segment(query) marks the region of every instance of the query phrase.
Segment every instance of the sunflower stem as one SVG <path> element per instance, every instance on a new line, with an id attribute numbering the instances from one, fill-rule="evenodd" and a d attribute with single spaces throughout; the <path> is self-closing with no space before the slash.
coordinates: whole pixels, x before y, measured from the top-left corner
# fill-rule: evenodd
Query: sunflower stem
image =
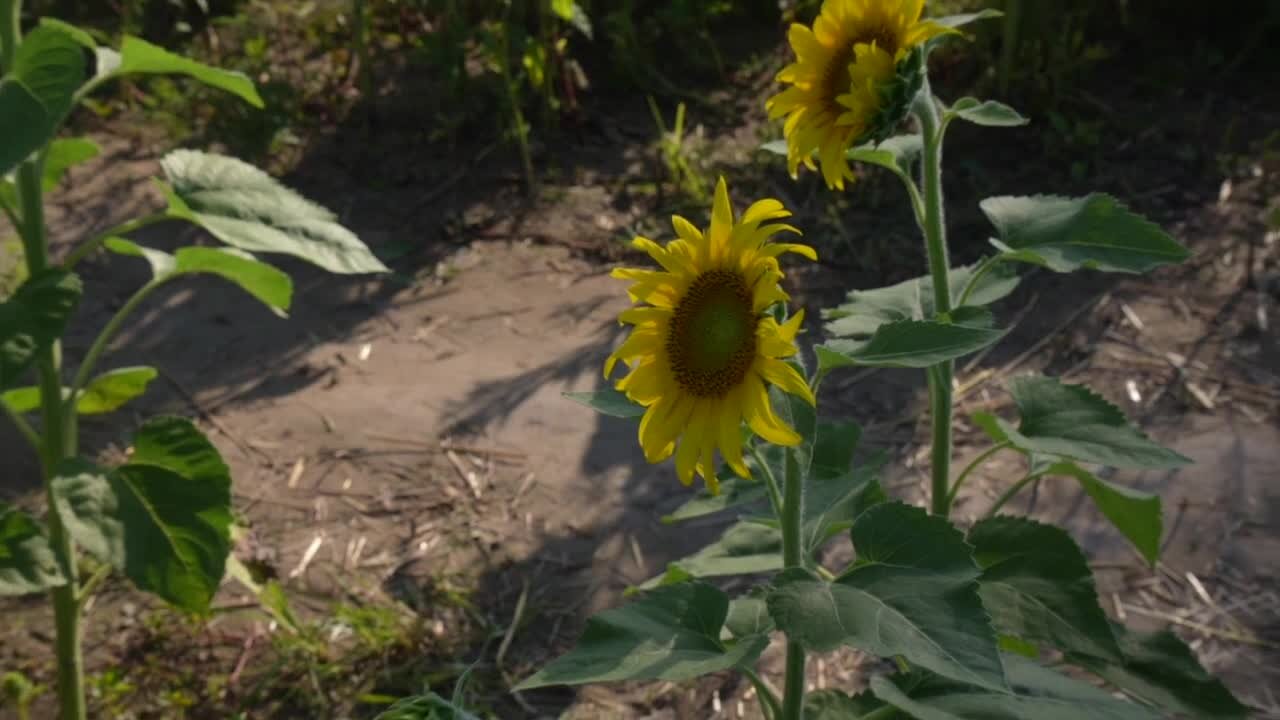
<path id="1" fill-rule="evenodd" d="M 928 263 L 934 291 L 935 313 L 940 316 L 951 312 L 952 298 L 949 283 L 949 261 L 946 240 L 943 195 L 941 179 L 942 153 L 942 128 L 937 106 L 926 75 L 922 88 L 913 103 L 912 112 L 920 122 L 923 142 L 922 181 L 924 200 L 924 221 L 923 226 Z M 932 427 L 931 471 L 932 489 L 932 513 L 946 517 L 950 511 L 949 481 L 952 444 L 952 377 L 955 369 L 951 360 L 933 366 L 928 370 Z"/>
<path id="2" fill-rule="evenodd" d="M 781 520 L 784 567 L 788 569 L 802 566 L 801 527 L 804 497 L 803 480 L 800 476 L 798 460 L 793 449 L 788 448 L 785 453 L 785 464 L 783 510 Z M 781 720 L 802 720 L 803 706 L 805 683 L 805 653 L 803 648 L 795 639 L 787 638 L 785 680 Z"/>

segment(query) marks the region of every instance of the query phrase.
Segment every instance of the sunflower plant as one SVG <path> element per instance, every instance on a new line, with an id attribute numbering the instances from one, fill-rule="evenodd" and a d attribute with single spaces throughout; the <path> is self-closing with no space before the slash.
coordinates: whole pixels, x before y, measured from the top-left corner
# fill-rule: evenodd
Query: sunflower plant
<path id="1" fill-rule="evenodd" d="M 79 417 L 113 412 L 144 393 L 159 371 L 150 367 L 100 367 L 118 333 L 144 301 L 175 281 L 196 274 L 216 275 L 237 285 L 281 316 L 289 309 L 292 293 L 291 277 L 251 253 L 289 254 L 336 273 L 378 273 L 387 269 L 333 214 L 288 189 L 263 172 L 234 158 L 181 149 L 164 156 L 156 183 L 167 203 L 161 210 L 82 239 L 59 257 L 51 251 L 44 213 L 44 194 L 55 187 L 69 168 L 98 155 L 98 147 L 88 138 L 59 136 L 67 116 L 98 87 L 122 77 L 163 74 L 183 75 L 262 107 L 262 100 L 248 77 L 201 64 L 127 35 L 118 49 L 100 46 L 85 30 L 45 17 L 24 33 L 19 0 L 0 0 L 0 207 L 22 242 L 27 272 L 25 281 L 0 303 L 0 407 L 37 454 L 48 505 L 43 519 L 0 501 L 0 595 L 48 593 L 56 624 L 57 696 L 63 720 L 86 718 L 81 621 L 85 602 L 112 571 L 181 610 L 204 615 L 228 567 L 232 532 L 231 477 L 215 446 L 189 420 L 170 416 L 148 419 L 134 433 L 126 462 L 106 468 L 81 455 L 78 441 Z M 83 355 L 71 362 L 60 341 L 85 293 L 76 266 L 102 252 L 149 263 L 152 275 L 115 313 Z M 191 245 L 168 253 L 124 238 L 142 226 L 171 221 L 198 225 L 219 242 L 217 246 Z"/>
<path id="2" fill-rule="evenodd" d="M 700 476 L 706 489 L 663 520 L 672 523 L 726 511 L 739 515 L 717 542 L 669 565 L 665 572 L 640 586 L 631 602 L 591 618 L 577 645 L 516 687 L 648 679 L 682 681 L 712 672 L 737 671 L 755 686 L 768 719 L 1044 720 L 1245 717 L 1246 710 L 1174 634 L 1130 631 L 1102 610 L 1086 555 L 1064 529 L 1002 512 L 1017 494 L 1043 478 L 1075 482 L 1148 563 L 1157 563 L 1162 525 L 1160 498 L 1112 481 L 1096 468 L 1178 468 L 1189 460 L 1149 439 L 1098 393 L 1046 376 L 1018 377 L 1010 383 L 1017 421 L 979 412 L 971 419 L 992 438 L 992 446 L 956 474 L 951 469 L 953 362 L 1005 336 L 989 307 L 1019 285 L 1018 267 L 1136 273 L 1186 259 L 1187 250 L 1108 195 L 995 197 L 980 204 L 993 226 L 992 252 L 974 266 L 950 266 L 942 190 L 942 148 L 948 125 L 959 120 L 993 128 L 1027 122 L 1008 105 L 965 97 L 948 105 L 933 95 L 927 73 L 928 53 L 967 24 L 999 15 L 993 11 L 931 19 L 922 17 L 923 0 L 826 0 L 812 25 L 792 25 L 787 36 L 796 58 L 777 74 L 783 88 L 764 104 L 769 116 L 782 122 L 783 139 L 765 147 L 784 156 L 793 178 L 803 167 L 817 172 L 834 192 L 853 186 L 856 162 L 884 167 L 901 179 L 921 233 L 928 275 L 890 287 L 850 292 L 846 302 L 824 312 L 826 341 L 807 365 L 796 343 L 805 315 L 788 313 L 780 256 L 816 257 L 812 247 L 787 241 L 799 233 L 779 200 L 759 200 L 736 217 L 725 182 L 719 182 L 706 228 L 674 217 L 674 238 L 662 245 L 643 237 L 634 241 L 659 267 L 615 270 L 635 304 L 618 317 L 631 331 L 603 368 L 617 389 L 573 395 L 603 413 L 639 420 L 638 440 L 650 463 L 674 457 L 676 476 L 687 486 Z M 824 418 L 816 409 L 819 386 L 828 374 L 855 367 L 915 368 L 928 375 L 932 495 L 927 510 L 890 499 L 877 481 L 882 454 L 860 447 L 858 425 Z M 973 523 L 952 518 L 953 501 L 975 469 L 999 452 L 1021 454 L 1028 470 Z M 806 658 L 847 646 L 884 659 L 859 695 L 805 689 Z M 780 692 L 756 671 L 761 652 L 779 635 L 785 640 L 785 672 Z M 855 560 L 835 571 L 819 562 L 824 546 L 840 536 L 851 538 Z M 733 599 L 707 579 L 741 574 L 772 577 Z"/>

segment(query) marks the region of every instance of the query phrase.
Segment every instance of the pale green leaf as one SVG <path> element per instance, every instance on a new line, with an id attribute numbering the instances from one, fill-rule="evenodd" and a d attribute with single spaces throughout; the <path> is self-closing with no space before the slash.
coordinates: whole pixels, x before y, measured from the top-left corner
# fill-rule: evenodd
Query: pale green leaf
<path id="1" fill-rule="evenodd" d="M 1068 534 L 1059 528 L 1022 518 L 1002 516 L 980 521 L 970 529 L 966 540 L 974 546 L 974 556 L 981 568 L 980 594 L 997 630 L 1022 640 L 1046 644 L 1063 651 L 1080 651 L 1104 657 L 1118 657 L 1119 649 L 1111 632 L 1109 621 L 1099 604 L 1092 574 L 1085 556 Z"/>
<path id="2" fill-rule="evenodd" d="M 750 666 L 768 644 L 768 636 L 752 636 L 729 643 L 720 641 L 721 631 L 728 614 L 729 598 L 713 586 L 695 582 L 657 589 L 622 607 L 605 611 L 589 619 L 584 633 L 574 648 L 516 686 L 515 691 L 551 685 L 571 685 L 599 682 L 658 679 L 680 681 L 739 666 Z"/>
<path id="3" fill-rule="evenodd" d="M 1088 669 L 1132 697 L 1151 704 L 1168 713 L 1182 717 L 1230 720 L 1247 718 L 1250 713 L 1219 680 L 1208 674 L 1200 665 L 1191 649 L 1181 639 L 1169 632 L 1146 633 L 1129 630 L 1116 623 L 1112 629 L 1119 642 L 1122 656 L 1120 660 L 1103 658 L 1081 653 L 1068 653 L 1067 660 Z"/>
<path id="4" fill-rule="evenodd" d="M 706 488 L 700 489 L 693 497 L 671 513 L 662 517 L 661 522 L 669 524 L 696 518 L 759 501 L 767 498 L 767 491 L 764 483 L 758 480 L 747 480 L 731 474 L 720 479 L 720 492 L 714 495 Z"/>
<path id="5" fill-rule="evenodd" d="M 882 325 L 866 340 L 838 338 L 829 341 L 823 346 L 825 353 L 843 355 L 847 364 L 875 367 L 925 368 L 970 354 L 994 344 L 1006 334 L 1006 330 L 990 327 L 990 315 L 978 308 L 961 308 L 978 312 L 964 314 L 964 322 L 946 322 L 931 320 L 902 320 Z M 828 358 L 824 361 L 830 366 L 839 366 L 840 362 Z"/>
<path id="6" fill-rule="evenodd" d="M 980 101 L 971 97 L 958 99 L 948 112 L 950 114 L 977 125 L 993 127 L 1013 127 L 1026 125 L 1029 121 L 1012 108 L 1002 103 L 995 101 Z"/>
<path id="7" fill-rule="evenodd" d="M 1033 661 L 1018 655 L 1003 655 L 1011 692 L 1003 692 L 963 683 L 918 670 L 905 674 L 872 677 L 871 686 L 876 696 L 918 720 L 1103 720 L 1159 720 L 1160 716 L 1141 706 L 1116 699 L 1106 692 L 1043 667 Z"/>
<path id="8" fill-rule="evenodd" d="M 779 156 L 786 157 L 788 153 L 788 145 L 785 139 L 778 139 L 761 144 L 759 149 L 766 152 Z"/>
<path id="9" fill-rule="evenodd" d="M 59 564 L 42 527 L 30 516 L 0 501 L 0 596 L 21 595 L 39 592 L 66 584 L 66 576 Z"/>
<path id="10" fill-rule="evenodd" d="M 188 76 L 208 86 L 232 93 L 255 107 L 262 108 L 264 104 L 252 81 L 242 73 L 214 68 L 175 54 L 139 38 L 126 35 L 123 39 L 119 55 L 119 64 L 110 71 L 111 77 L 116 77 L 134 74 L 179 74 Z"/>
<path id="11" fill-rule="evenodd" d="M 988 198 L 981 203 L 982 209 L 997 229 L 999 238 L 993 242 L 1007 259 L 1041 265 L 1057 272 L 1069 272 L 1084 268 L 1115 272 L 1140 273 L 1164 265 L 1182 262 L 1189 256 L 1188 251 L 1153 223 L 1129 211 L 1114 198 L 1104 194 L 1095 193 L 1081 198 L 1050 196 Z"/>
<path id="12" fill-rule="evenodd" d="M 157 375 L 156 368 L 140 366 L 115 369 L 101 374 L 88 383 L 77 400 L 76 406 L 79 413 L 84 415 L 108 413 L 116 410 L 131 400 L 144 394 L 149 384 Z"/>
<path id="13" fill-rule="evenodd" d="M 38 352 L 60 338 L 70 317 L 77 307 L 82 291 L 81 281 L 73 274 L 61 269 L 48 269 L 28 279 L 8 300 L 0 304 L 0 390 L 5 390 L 14 385 L 34 362 Z"/>
<path id="14" fill-rule="evenodd" d="M 774 623 L 768 612 L 768 608 L 764 597 L 760 594 L 749 594 L 731 600 L 724 628 L 729 637 L 738 638 L 767 635 L 774 630 Z M 721 637 L 726 637 L 724 632 Z"/>
<path id="15" fill-rule="evenodd" d="M 144 258 L 150 266 L 154 277 L 158 279 L 168 276 L 173 272 L 176 265 L 176 261 L 173 255 L 163 251 L 145 247 L 137 244 L 130 240 L 119 237 L 108 237 L 102 245 L 108 250 L 121 255 Z"/>
<path id="16" fill-rule="evenodd" d="M 189 421 L 177 418 L 158 418 L 148 421 L 134 436 L 133 451 L 128 463 L 111 470 L 101 470 L 83 461 L 69 461 L 53 480 L 53 497 L 60 516 L 76 541 L 94 556 L 120 570 L 141 589 L 156 594 L 177 607 L 192 612 L 205 612 L 222 579 L 231 544 L 230 527 L 232 522 L 229 472 L 215 448 Z"/>
<path id="17" fill-rule="evenodd" d="M 1008 441 L 1024 452 L 1065 457 L 1081 461 L 1117 467 L 1151 469 L 1178 467 L 1190 463 L 1189 459 L 1152 441 L 1129 422 L 1118 408 L 1083 385 L 1070 385 L 1050 377 L 1030 375 L 1016 378 L 1008 384 L 1019 412 L 1021 422 L 1016 429 L 1001 421 L 1001 427 Z"/>
<path id="18" fill-rule="evenodd" d="M 645 408 L 631 401 L 622 393 L 613 389 L 583 392 L 569 392 L 563 393 L 564 397 L 594 410 L 602 414 L 623 419 L 637 419 L 643 416 L 645 412 Z"/>
<path id="19" fill-rule="evenodd" d="M 981 20 L 1001 17 L 1003 13 L 997 10 L 991 9 L 985 9 L 978 12 L 959 14 L 935 18 L 927 18 L 927 20 L 936 23 L 945 27 L 956 28 Z"/>
<path id="20" fill-rule="evenodd" d="M 763 573 L 779 570 L 782 566 L 782 537 L 778 529 L 753 522 L 741 521 L 729 527 L 718 540 L 704 547 L 696 553 L 670 563 L 665 573 L 650 579 L 639 586 L 640 590 L 684 582 L 692 578 L 698 578 Z"/>
<path id="21" fill-rule="evenodd" d="M 289 308 L 292 295 L 292 280 L 287 274 L 270 265 L 257 260 L 252 255 L 230 248 L 184 247 L 172 255 L 159 250 L 144 247 L 125 239 L 112 237 L 103 243 L 110 251 L 131 256 L 142 257 L 148 261 L 157 280 L 181 275 L 212 274 L 234 283 L 274 310 L 282 312 Z"/>
<path id="22" fill-rule="evenodd" d="M 1153 567 L 1158 559 L 1162 532 L 1162 507 L 1160 496 L 1131 489 L 1107 481 L 1073 463 L 1063 461 L 1054 463 L 1042 472 L 1047 475 L 1058 475 L 1076 478 L 1099 510 L 1135 547 Z"/>
<path id="23" fill-rule="evenodd" d="M 923 510 L 897 503 L 883 503 L 863 512 L 851 530 L 858 563 L 834 582 L 826 582 L 803 570 L 788 570 L 777 577 L 768 598 L 770 611 L 779 629 L 808 648 L 822 653 L 846 644 L 882 657 L 902 656 L 907 662 L 957 679 L 1000 690 L 1006 689 L 995 635 L 978 593 L 978 570 L 961 533 L 943 518 L 928 515 Z"/>
<path id="24" fill-rule="evenodd" d="M 916 159 L 923 151 L 922 137 L 916 133 L 891 137 L 879 143 L 870 143 L 849 149 L 845 154 L 848 160 L 879 166 L 901 175 L 910 172 Z"/>
<path id="25" fill-rule="evenodd" d="M 31 412 L 39 409 L 41 405 L 41 396 L 39 388 L 34 386 L 25 386 L 4 391 L 0 396 L 0 400 L 13 412 L 19 414 Z"/>
<path id="26" fill-rule="evenodd" d="M 347 274 L 387 272 L 386 268 L 352 232 L 340 224 L 330 211 L 306 199 L 257 168 L 234 158 L 190 150 L 176 150 L 165 156 L 160 162 L 171 186 L 171 197 L 182 201 L 180 206 L 170 203 L 172 216 L 199 224 L 224 243 L 251 252 L 283 253 L 295 256 L 333 272 Z"/>

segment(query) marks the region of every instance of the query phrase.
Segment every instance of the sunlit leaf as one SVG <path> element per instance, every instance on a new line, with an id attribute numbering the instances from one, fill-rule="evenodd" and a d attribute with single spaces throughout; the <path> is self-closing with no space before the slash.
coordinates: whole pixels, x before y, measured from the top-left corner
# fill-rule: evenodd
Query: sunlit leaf
<path id="1" fill-rule="evenodd" d="M 949 111 L 957 117 L 978 125 L 993 127 L 1013 127 L 1026 125 L 1029 121 L 1012 108 L 1002 103 L 995 101 L 980 101 L 971 97 L 965 97 L 956 101 Z"/>
<path id="2" fill-rule="evenodd" d="M 692 578 L 701 578 L 771 572 L 782 568 L 782 538 L 779 529 L 748 521 L 741 521 L 729 527 L 718 540 L 704 547 L 696 553 L 670 563 L 664 573 L 641 584 L 640 590 L 684 582 Z"/>
<path id="3" fill-rule="evenodd" d="M 858 563 L 830 584 L 804 570 L 787 570 L 775 578 L 768 600 L 770 611 L 779 629 L 811 650 L 824 653 L 844 644 L 884 657 L 902 656 L 907 662 L 958 679 L 998 690 L 1006 690 L 996 637 L 978 593 L 979 570 L 963 537 L 947 520 L 903 504 L 883 503 L 864 512 L 853 526 L 852 535 Z"/>
<path id="4" fill-rule="evenodd" d="M 728 615 L 729 599 L 723 592 L 709 585 L 694 582 L 658 589 L 618 608 L 605 611 L 589 619 L 585 631 L 574 648 L 516 686 L 515 691 L 551 685 L 572 685 L 596 682 L 656 679 L 680 681 L 754 662 L 769 641 L 767 636 L 753 636 L 730 642 L 721 642 L 721 630 Z"/>
<path id="5" fill-rule="evenodd" d="M 612 388 L 598 391 L 578 392 L 567 392 L 562 394 L 567 398 L 608 416 L 626 419 L 636 419 L 642 417 L 645 412 L 645 408 L 631 401 L 622 393 Z"/>
<path id="6" fill-rule="evenodd" d="M 30 278 L 7 300 L 0 304 L 0 390 L 5 390 L 17 383 L 23 374 L 34 362 L 38 352 L 60 338 L 70 317 L 77 307 L 82 291 L 81 281 L 73 274 L 61 269 L 47 269 Z"/>
<path id="7" fill-rule="evenodd" d="M 119 53 L 119 63 L 109 74 L 114 77 L 135 74 L 179 74 L 189 76 L 205 85 L 232 93 L 255 107 L 262 108 L 264 104 L 252 81 L 242 73 L 214 68 L 168 51 L 139 38 L 125 35 Z"/>
<path id="8" fill-rule="evenodd" d="M 1162 507 L 1160 496 L 1125 487 L 1105 480 L 1071 462 L 1062 461 L 1054 463 L 1044 470 L 1044 474 L 1065 476 L 1075 478 L 1101 512 L 1134 546 L 1153 567 L 1159 556 L 1162 531 Z"/>
<path id="9" fill-rule="evenodd" d="M 272 309 L 282 312 L 289 308 L 292 295 L 292 280 L 287 274 L 270 265 L 262 262 L 247 253 L 231 248 L 184 247 L 171 254 L 145 247 L 128 240 L 113 237 L 106 240 L 104 246 L 112 252 L 147 259 L 157 280 L 181 275 L 212 274 L 234 283 Z"/>
<path id="10" fill-rule="evenodd" d="M 109 413 L 118 409 L 131 400 L 144 394 L 149 384 L 157 375 L 156 368 L 142 366 L 119 368 L 100 374 L 88 383 L 77 400 L 76 406 L 79 413 L 83 415 Z"/>
<path id="11" fill-rule="evenodd" d="M 66 577 L 57 560 L 42 527 L 30 516 L 0 501 L 0 596 L 29 594 L 39 592 L 66 584 Z"/>
<path id="12" fill-rule="evenodd" d="M 170 216 L 199 224 L 224 243 L 249 252 L 282 253 L 298 257 L 332 272 L 348 274 L 386 272 L 386 268 L 352 232 L 340 224 L 333 213 L 299 195 L 259 169 L 234 158 L 190 150 L 176 150 L 165 156 L 160 163 L 171 185 L 171 197 L 180 200 L 180 204 L 171 201 Z"/>
<path id="13" fill-rule="evenodd" d="M 164 417 L 150 420 L 135 434 L 130 462 L 110 470 L 99 469 L 82 460 L 68 461 L 52 482 L 54 500 L 60 517 L 77 542 L 92 554 L 124 573 L 138 586 L 189 612 L 205 612 L 221 581 L 230 549 L 231 504 L 229 471 L 215 448 L 188 420 Z"/>
<path id="14" fill-rule="evenodd" d="M 991 9 L 985 9 L 978 12 L 972 13 L 957 14 L 934 18 L 928 18 L 930 21 L 946 27 L 956 28 L 981 20 L 1001 17 L 1003 13 L 997 10 Z"/>
<path id="15" fill-rule="evenodd" d="M 1050 196 L 1018 197 L 993 197 L 982 201 L 981 207 L 998 231 L 999 239 L 992 241 L 1007 259 L 1041 265 L 1057 272 L 1069 272 L 1084 268 L 1115 272 L 1140 273 L 1164 265 L 1181 262 L 1189 256 L 1188 251 L 1153 223 L 1127 209 L 1114 198 L 1104 194 L 1095 193 L 1081 198 Z"/>

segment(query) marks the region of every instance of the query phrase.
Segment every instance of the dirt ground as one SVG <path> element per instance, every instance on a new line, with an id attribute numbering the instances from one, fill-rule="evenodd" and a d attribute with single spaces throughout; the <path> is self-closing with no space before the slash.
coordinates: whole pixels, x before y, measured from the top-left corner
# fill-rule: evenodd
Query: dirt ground
<path id="1" fill-rule="evenodd" d="M 238 554 L 274 570 L 303 607 L 390 594 L 416 610 L 444 647 L 456 618 L 430 601 L 450 589 L 466 590 L 480 612 L 506 628 L 518 603 L 526 606 L 498 669 L 514 678 L 569 646 L 587 614 L 619 603 L 622 592 L 716 535 L 722 520 L 670 528 L 657 521 L 689 496 L 668 467 L 644 463 L 631 424 L 594 414 L 560 397 L 563 391 L 602 388 L 601 363 L 621 334 L 615 316 L 627 301 L 607 272 L 631 231 L 653 225 L 654 200 L 637 188 L 652 180 L 651 130 L 641 98 L 596 123 L 560 135 L 539 159 L 559 170 L 537 202 L 525 202 L 510 152 L 423 146 L 409 129 L 415 120 L 383 107 L 374 142 L 354 128 L 335 128 L 290 174 L 287 181 L 330 207 L 392 263 L 394 277 L 333 279 L 284 260 L 296 283 L 294 310 L 283 320 L 214 280 L 185 284 L 149 302 L 115 344 L 109 365 L 153 364 L 164 372 L 147 397 L 122 415 L 85 423 L 86 446 L 108 454 L 123 449 L 133 420 L 160 411 L 192 415 L 211 436 L 234 471 L 236 508 L 250 530 Z M 1109 129 L 1085 176 L 1074 180 L 1044 141 L 1044 121 L 1014 132 L 956 127 L 949 145 L 951 226 L 961 261 L 978 256 L 986 233 L 973 201 L 988 194 L 1108 189 L 1160 222 L 1195 252 L 1188 264 L 1141 279 L 1036 273 L 999 312 L 1016 330 L 993 351 L 960 365 L 958 415 L 1007 409 L 1006 378 L 1042 368 L 1091 385 L 1125 408 L 1151 434 L 1197 462 L 1186 470 L 1115 477 L 1163 496 L 1166 512 L 1164 561 L 1149 571 L 1070 485 L 1046 482 L 1023 507 L 1070 528 L 1095 559 L 1108 611 L 1143 628 L 1169 625 L 1263 717 L 1280 718 L 1280 588 L 1280 335 L 1280 242 L 1261 224 L 1263 210 L 1280 195 L 1280 160 L 1264 156 L 1263 140 L 1280 122 L 1280 98 L 1248 92 L 1242 77 L 1233 83 L 1165 89 L 1165 96 L 1112 87 L 1099 99 Z M 707 129 L 733 187 L 782 196 L 829 261 L 791 274 L 793 289 L 814 318 L 850 287 L 873 287 L 922 273 L 923 265 L 908 214 L 883 178 L 869 178 L 834 225 L 816 182 L 795 185 L 752 153 L 761 136 L 757 80 L 747 79 L 724 99 L 742 120 Z M 748 688 L 713 677 L 697 683 L 539 691 L 498 705 L 500 717 L 649 718 L 760 717 Z M 926 492 L 922 382 L 913 374 L 887 371 L 835 377 L 825 387 L 827 412 L 859 419 L 894 458 L 883 479 L 893 495 L 920 502 Z M 108 127 L 97 134 L 108 156 L 73 173 L 50 211 L 55 237 L 74 238 L 160 205 L 147 180 L 164 143 Z M 65 350 L 72 362 L 84 353 L 92 335 L 144 277 L 142 266 L 101 256 L 84 267 L 89 296 Z M 114 582 L 89 612 L 92 668 L 115 666 L 126 653 L 136 595 Z M 0 664 L 37 668 L 47 659 L 50 627 L 38 600 L 5 602 Z M 31 463 L 13 432 L 0 427 L 5 469 L 0 495 L 33 506 Z M 983 471 L 958 506 L 959 515 L 976 517 L 1021 469 L 1003 457 Z M 258 623 L 223 633 L 213 660 L 225 672 L 252 664 Z M 858 687 L 865 659 L 845 653 L 810 664 L 815 686 Z M 187 230 L 163 226 L 139 237 L 161 248 L 192 241 Z M 976 429 L 958 431 L 960 463 L 981 447 Z M 493 656 L 493 644 L 463 643 L 459 663 Z M 232 609 L 248 598 L 229 580 L 216 604 Z M 1239 121 L 1230 144 L 1206 117 Z M 775 646 L 764 659 L 776 684 L 782 666 Z M 814 322 L 805 341 L 822 339 Z"/>

